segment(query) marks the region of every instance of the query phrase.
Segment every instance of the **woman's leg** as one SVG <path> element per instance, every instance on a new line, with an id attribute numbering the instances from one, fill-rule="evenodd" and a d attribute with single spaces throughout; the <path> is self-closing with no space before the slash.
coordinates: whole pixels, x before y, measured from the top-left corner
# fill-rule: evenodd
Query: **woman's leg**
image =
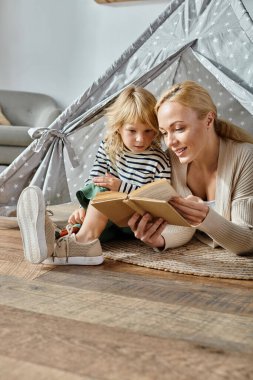
<path id="1" fill-rule="evenodd" d="M 89 204 L 83 223 L 80 229 L 76 235 L 76 238 L 77 242 L 82 243 L 86 243 L 94 240 L 100 237 L 101 234 L 104 230 L 107 224 L 108 220 L 108 218 L 103 214 L 96 209 L 90 204 Z"/>

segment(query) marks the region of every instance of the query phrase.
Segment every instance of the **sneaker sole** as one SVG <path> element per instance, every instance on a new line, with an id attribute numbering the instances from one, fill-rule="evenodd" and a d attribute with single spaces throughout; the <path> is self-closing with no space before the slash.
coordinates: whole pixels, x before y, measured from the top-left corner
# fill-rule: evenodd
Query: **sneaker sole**
<path id="1" fill-rule="evenodd" d="M 17 218 L 21 233 L 23 243 L 24 253 L 25 258 L 30 262 L 35 264 L 40 263 L 47 258 L 47 246 L 45 236 L 45 204 L 42 192 L 38 187 L 34 186 L 30 186 L 23 190 L 20 196 L 17 206 Z"/>
<path id="2" fill-rule="evenodd" d="M 54 259 L 51 257 L 48 258 L 42 262 L 42 264 L 49 265 L 99 265 L 103 263 L 105 257 L 101 256 L 87 257 L 83 257 L 79 256 L 81 257 L 69 257 L 67 262 L 65 257 L 54 257 Z"/>

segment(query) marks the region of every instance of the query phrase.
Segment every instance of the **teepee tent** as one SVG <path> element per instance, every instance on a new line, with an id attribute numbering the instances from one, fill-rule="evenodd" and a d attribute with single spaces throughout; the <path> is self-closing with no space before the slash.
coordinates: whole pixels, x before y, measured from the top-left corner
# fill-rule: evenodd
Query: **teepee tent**
<path id="1" fill-rule="evenodd" d="M 72 104 L 46 129 L 30 130 L 34 141 L 0 176 L 0 215 L 10 216 L 15 211 L 18 198 L 23 188 L 33 183 L 41 188 L 48 204 L 57 204 L 75 200 L 75 193 L 83 184 L 93 163 L 98 146 L 103 136 L 105 121 L 103 111 L 125 87 L 132 83 L 145 87 L 158 96 L 173 84 L 188 79 L 196 81 L 208 89 L 218 107 L 219 117 L 227 119 L 252 133 L 253 97 L 253 22 L 241 0 L 172 0 L 167 8 L 154 22 L 92 86 Z"/>

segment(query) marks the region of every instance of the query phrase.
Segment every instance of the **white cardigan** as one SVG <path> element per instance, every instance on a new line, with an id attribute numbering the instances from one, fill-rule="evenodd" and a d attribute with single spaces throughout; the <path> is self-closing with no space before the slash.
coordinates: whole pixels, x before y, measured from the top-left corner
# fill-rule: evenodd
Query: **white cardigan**
<path id="1" fill-rule="evenodd" d="M 219 157 L 218 164 L 216 186 L 215 209 L 209 208 L 208 214 L 204 221 L 195 228 L 187 228 L 172 226 L 167 226 L 162 235 L 165 240 L 165 249 L 179 246 L 190 241 L 196 230 L 196 237 L 208 244 L 214 247 L 219 245 L 237 254 L 248 252 L 253 252 L 253 145 L 246 143 L 239 143 L 229 139 L 220 139 Z M 186 184 L 187 178 L 187 164 L 181 164 L 178 158 L 173 152 L 169 151 L 172 168 L 172 185 L 181 196 L 185 197 L 192 194 Z"/>

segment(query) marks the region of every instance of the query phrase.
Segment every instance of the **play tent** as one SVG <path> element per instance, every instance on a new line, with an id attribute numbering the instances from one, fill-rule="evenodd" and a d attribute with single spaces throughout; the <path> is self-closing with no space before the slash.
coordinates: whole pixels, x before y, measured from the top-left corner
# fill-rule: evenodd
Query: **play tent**
<path id="1" fill-rule="evenodd" d="M 157 96 L 173 84 L 188 79 L 195 80 L 208 89 L 218 108 L 219 116 L 227 119 L 252 133 L 253 96 L 253 22 L 242 1 L 238 0 L 172 0 L 167 8 L 150 26 L 99 79 L 59 116 L 47 129 L 31 130 L 34 141 L 0 176 L 0 215 L 10 216 L 16 208 L 17 201 L 22 189 L 30 184 L 34 184 L 42 188 L 47 204 L 57 204 L 75 200 L 75 192 L 83 185 L 93 163 L 98 146 L 103 136 L 105 121 L 103 110 L 120 92 L 125 87 L 132 83 L 146 87 Z"/>

